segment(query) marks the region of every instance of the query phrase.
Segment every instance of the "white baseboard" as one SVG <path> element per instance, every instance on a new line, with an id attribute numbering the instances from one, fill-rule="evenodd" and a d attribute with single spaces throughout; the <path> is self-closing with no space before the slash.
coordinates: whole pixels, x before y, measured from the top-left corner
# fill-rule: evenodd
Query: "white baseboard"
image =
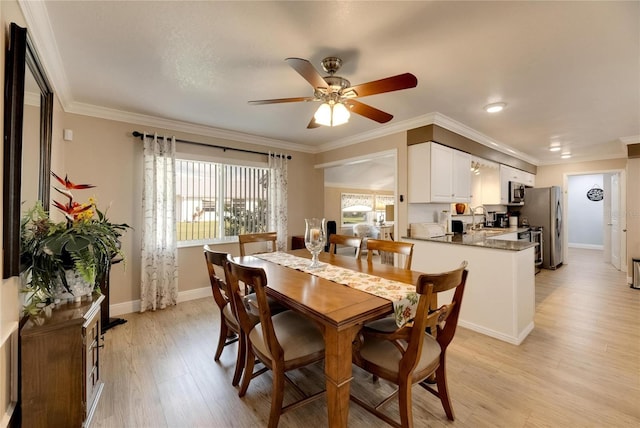
<path id="1" fill-rule="evenodd" d="M 113 316 L 117 316 L 140 311 L 141 306 L 141 302 L 138 298 L 138 300 L 109 305 L 110 315 Z M 197 289 L 179 292 L 177 301 L 178 303 L 208 297 L 212 297 L 212 292 L 210 286 Z"/>
<path id="2" fill-rule="evenodd" d="M 519 336 L 513 336 L 509 335 L 490 329 L 483 327 L 473 323 L 467 322 L 463 320 L 459 320 L 457 325 L 491 337 L 495 338 L 514 345 L 520 345 L 531 331 L 532 331 L 534 327 L 534 323 L 532 322 L 521 332 Z"/>
<path id="3" fill-rule="evenodd" d="M 571 248 L 588 249 L 603 250 L 605 246 L 601 245 L 592 244 L 572 243 L 568 243 L 568 247 Z"/>

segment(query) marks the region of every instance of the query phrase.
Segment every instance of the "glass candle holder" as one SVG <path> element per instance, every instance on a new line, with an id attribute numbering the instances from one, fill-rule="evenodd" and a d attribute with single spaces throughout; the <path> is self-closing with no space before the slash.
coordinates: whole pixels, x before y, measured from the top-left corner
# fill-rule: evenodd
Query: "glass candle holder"
<path id="1" fill-rule="evenodd" d="M 318 256 L 326 244 L 326 238 L 325 219 L 310 218 L 312 219 L 305 219 L 306 226 L 305 231 L 305 245 L 312 255 L 312 261 L 309 267 L 313 269 L 322 266 L 318 260 Z"/>

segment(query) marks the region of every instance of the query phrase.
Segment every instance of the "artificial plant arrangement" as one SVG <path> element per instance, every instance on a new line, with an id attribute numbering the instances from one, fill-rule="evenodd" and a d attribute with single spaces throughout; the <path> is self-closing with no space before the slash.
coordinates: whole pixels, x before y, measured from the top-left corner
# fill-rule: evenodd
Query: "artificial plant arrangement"
<path id="1" fill-rule="evenodd" d="M 67 203 L 62 203 L 54 200 L 52 204 L 65 214 L 66 221 L 54 223 L 39 202 L 21 218 L 21 270 L 26 283 L 22 291 L 26 293 L 25 314 L 36 315 L 44 308 L 60 299 L 69 298 L 79 299 L 84 295 L 90 295 L 95 289 L 99 290 L 99 281 L 107 273 L 112 259 L 117 256 L 123 257 L 119 239 L 129 225 L 112 223 L 106 218 L 106 213 L 97 209 L 95 198 L 89 198 L 85 204 L 76 202 L 71 191 L 96 187 L 89 184 L 76 184 L 51 172 L 52 175 L 62 187 L 53 187 L 56 191 L 67 198 Z"/>

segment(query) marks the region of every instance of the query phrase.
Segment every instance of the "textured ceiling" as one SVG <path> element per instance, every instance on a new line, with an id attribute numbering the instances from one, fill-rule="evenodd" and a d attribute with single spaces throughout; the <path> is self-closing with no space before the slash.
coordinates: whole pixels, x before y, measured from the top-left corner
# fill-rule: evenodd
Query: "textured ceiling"
<path id="1" fill-rule="evenodd" d="M 640 134 L 640 2 L 324 2 L 50 1 L 20 3 L 52 83 L 66 111 L 115 118 L 135 117 L 136 123 L 154 125 L 160 119 L 171 121 L 173 130 L 195 130 L 208 136 L 222 130 L 254 136 L 257 142 L 315 152 L 400 130 L 421 126 L 438 116 L 453 130 L 481 140 L 536 164 L 560 163 L 559 154 L 547 151 L 552 142 L 572 152 L 572 161 L 622 157 L 626 154 L 623 142 L 637 142 Z M 288 57 L 308 58 L 319 69 L 324 56 L 340 56 L 345 64 L 338 74 L 357 84 L 407 72 L 418 76 L 417 88 L 359 99 L 396 117 L 384 126 L 355 114 L 347 125 L 331 128 L 305 129 L 318 104 L 303 103 L 251 106 L 246 101 L 257 99 L 312 96 L 312 87 L 283 61 Z M 495 101 L 507 102 L 507 108 L 500 114 L 488 115 L 482 106 Z"/>

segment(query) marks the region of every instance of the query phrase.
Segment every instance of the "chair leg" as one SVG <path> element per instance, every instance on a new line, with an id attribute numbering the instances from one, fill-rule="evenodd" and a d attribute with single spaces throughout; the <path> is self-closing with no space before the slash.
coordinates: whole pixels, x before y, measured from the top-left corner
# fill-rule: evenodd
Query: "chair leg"
<path id="1" fill-rule="evenodd" d="M 276 367 L 274 367 L 272 371 L 273 380 L 272 397 L 268 428 L 276 428 L 278 425 L 279 419 L 281 415 L 284 393 L 284 387 L 285 377 L 283 372 Z"/>
<path id="2" fill-rule="evenodd" d="M 440 366 L 436 369 L 436 380 L 438 392 L 439 396 L 445 412 L 449 420 L 454 421 L 454 415 L 452 406 L 448 391 L 446 376 L 445 363 L 445 359 L 441 358 Z"/>
<path id="3" fill-rule="evenodd" d="M 236 386 L 239 384 L 245 363 L 246 353 L 246 338 L 243 332 L 238 333 L 239 338 L 238 343 L 237 359 L 234 374 L 232 381 L 232 385 Z"/>
<path id="4" fill-rule="evenodd" d="M 412 403 L 412 385 L 409 380 L 409 382 L 401 382 L 398 386 L 398 401 L 399 411 L 401 423 L 402 428 L 413 428 Z"/>
<path id="5" fill-rule="evenodd" d="M 228 333 L 228 328 L 225 322 L 224 317 L 221 312 L 221 319 L 220 334 L 216 351 L 214 358 L 215 361 L 219 361 L 220 357 L 225 345 Z"/>
<path id="6" fill-rule="evenodd" d="M 242 380 L 242 384 L 239 392 L 239 396 L 242 397 L 246 394 L 249 384 L 253 376 L 253 371 L 255 363 L 255 357 L 247 339 L 247 344 L 245 347 L 246 351 L 245 358 L 245 364 L 243 372 Z"/>

